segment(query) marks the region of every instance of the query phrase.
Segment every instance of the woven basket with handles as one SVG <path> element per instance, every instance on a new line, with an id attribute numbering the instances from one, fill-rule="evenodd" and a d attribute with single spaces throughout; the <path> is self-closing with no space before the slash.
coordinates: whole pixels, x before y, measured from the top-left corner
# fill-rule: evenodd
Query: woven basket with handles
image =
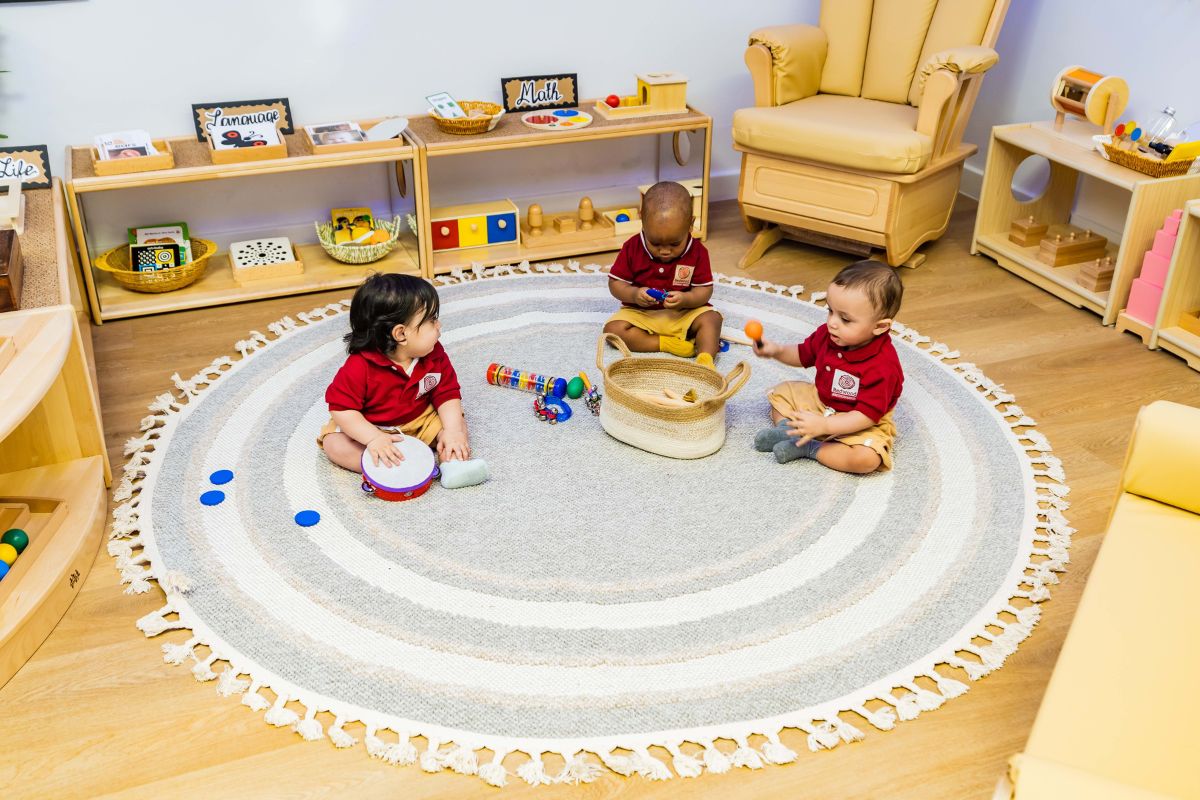
<path id="1" fill-rule="evenodd" d="M 740 362 L 724 376 L 688 360 L 633 356 L 619 336 L 610 333 L 600 335 L 597 344 L 597 366 L 603 375 L 604 395 L 599 417 L 603 429 L 616 439 L 649 452 L 678 459 L 691 459 L 705 457 L 719 450 L 725 441 L 725 402 L 743 387 L 752 372 L 746 362 Z M 681 396 L 694 389 L 697 402 L 677 407 L 663 406 L 642 397 L 643 393 L 659 395 L 665 388 Z M 623 356 L 606 366 L 604 362 L 604 346 L 611 343 Z"/>

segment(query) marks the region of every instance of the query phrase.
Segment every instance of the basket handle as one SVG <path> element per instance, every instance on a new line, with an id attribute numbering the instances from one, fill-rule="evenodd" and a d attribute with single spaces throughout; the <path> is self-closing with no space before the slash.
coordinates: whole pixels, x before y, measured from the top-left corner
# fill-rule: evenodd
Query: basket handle
<path id="1" fill-rule="evenodd" d="M 721 392 L 704 402 L 708 403 L 723 402 L 738 392 L 751 377 L 751 368 L 747 362 L 743 361 L 733 367 L 724 377 L 724 386 Z"/>
<path id="2" fill-rule="evenodd" d="M 632 354 L 628 347 L 620 337 L 612 333 L 602 333 L 597 341 L 596 360 L 597 367 L 602 374 L 606 374 L 606 370 L 604 362 L 604 348 L 605 344 L 611 344 L 621 353 L 623 357 L 630 357 Z"/>

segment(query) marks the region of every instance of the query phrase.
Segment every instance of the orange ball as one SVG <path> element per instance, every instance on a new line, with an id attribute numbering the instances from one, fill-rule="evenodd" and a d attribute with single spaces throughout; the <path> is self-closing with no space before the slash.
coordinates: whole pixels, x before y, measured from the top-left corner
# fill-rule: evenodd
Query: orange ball
<path id="1" fill-rule="evenodd" d="M 751 339 L 757 342 L 761 340 L 763 335 L 763 327 L 760 321 L 751 319 L 744 326 L 744 333 Z"/>

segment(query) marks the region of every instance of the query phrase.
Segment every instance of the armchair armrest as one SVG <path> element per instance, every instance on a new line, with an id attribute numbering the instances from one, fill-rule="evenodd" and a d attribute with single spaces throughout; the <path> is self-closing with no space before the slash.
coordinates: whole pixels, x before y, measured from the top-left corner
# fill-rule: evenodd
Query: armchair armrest
<path id="1" fill-rule="evenodd" d="M 960 91 L 961 84 L 972 76 L 980 75 L 998 62 L 999 55 L 990 47 L 972 45 L 953 48 L 937 52 L 930 56 L 921 69 L 918 82 L 909 100 L 919 108 L 917 130 L 937 141 L 947 139 L 940 130 L 947 103 Z"/>
<path id="2" fill-rule="evenodd" d="M 780 105 L 814 95 L 818 92 L 828 48 L 827 34 L 818 27 L 809 25 L 785 25 L 758 29 L 751 34 L 745 58 L 755 84 L 755 105 L 764 106 Z"/>
<path id="3" fill-rule="evenodd" d="M 1192 512 L 1200 514 L 1200 436 L 1200 409 L 1165 401 L 1157 401 L 1142 408 L 1136 420 L 1121 480 L 1122 490 Z"/>

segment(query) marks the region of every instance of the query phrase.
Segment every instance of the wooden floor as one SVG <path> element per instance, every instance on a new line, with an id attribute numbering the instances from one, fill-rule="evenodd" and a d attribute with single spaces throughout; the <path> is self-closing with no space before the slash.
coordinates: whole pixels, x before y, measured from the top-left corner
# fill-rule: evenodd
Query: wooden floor
<path id="1" fill-rule="evenodd" d="M 657 783 L 607 774 L 592 786 L 530 788 L 514 776 L 503 797 L 658 797 L 675 796 L 867 798 L 987 798 L 1009 755 L 1022 748 L 1100 541 L 1134 415 L 1142 404 L 1160 398 L 1200 405 L 1200 375 L 1166 353 L 1147 351 L 1134 336 L 1103 328 L 1094 314 L 1072 308 L 984 259 L 968 255 L 975 204 L 961 198 L 950 230 L 919 269 L 902 271 L 906 289 L 901 321 L 953 347 L 1014 393 L 1024 410 L 1037 420 L 1064 461 L 1072 493 L 1070 519 L 1078 529 L 1069 570 L 1045 607 L 1041 625 L 1005 667 L 972 687 L 972 692 L 885 734 L 869 728 L 866 741 L 815 755 L 785 736 L 802 755 L 794 765 Z M 362 746 L 344 752 L 263 724 L 260 715 L 216 694 L 213 683 L 197 683 L 185 668 L 163 665 L 159 648 L 164 641 L 186 638 L 186 631 L 145 640 L 133 621 L 162 604 L 158 590 L 134 597 L 123 594 L 110 558 L 102 551 L 78 598 L 48 641 L 0 692 L 0 782 L 5 797 L 305 797 L 345 794 L 360 798 L 501 796 L 476 778 L 390 767 L 368 757 Z M 338 292 L 109 323 L 93 329 L 106 433 L 114 467 L 153 395 L 169 389 L 171 372 L 189 376 L 254 328 L 346 295 Z M 821 288 L 848 257 L 786 242 L 776 247 L 750 271 L 754 277 Z M 710 247 L 716 269 L 730 274 L 749 241 L 732 202 L 715 205 Z"/>

